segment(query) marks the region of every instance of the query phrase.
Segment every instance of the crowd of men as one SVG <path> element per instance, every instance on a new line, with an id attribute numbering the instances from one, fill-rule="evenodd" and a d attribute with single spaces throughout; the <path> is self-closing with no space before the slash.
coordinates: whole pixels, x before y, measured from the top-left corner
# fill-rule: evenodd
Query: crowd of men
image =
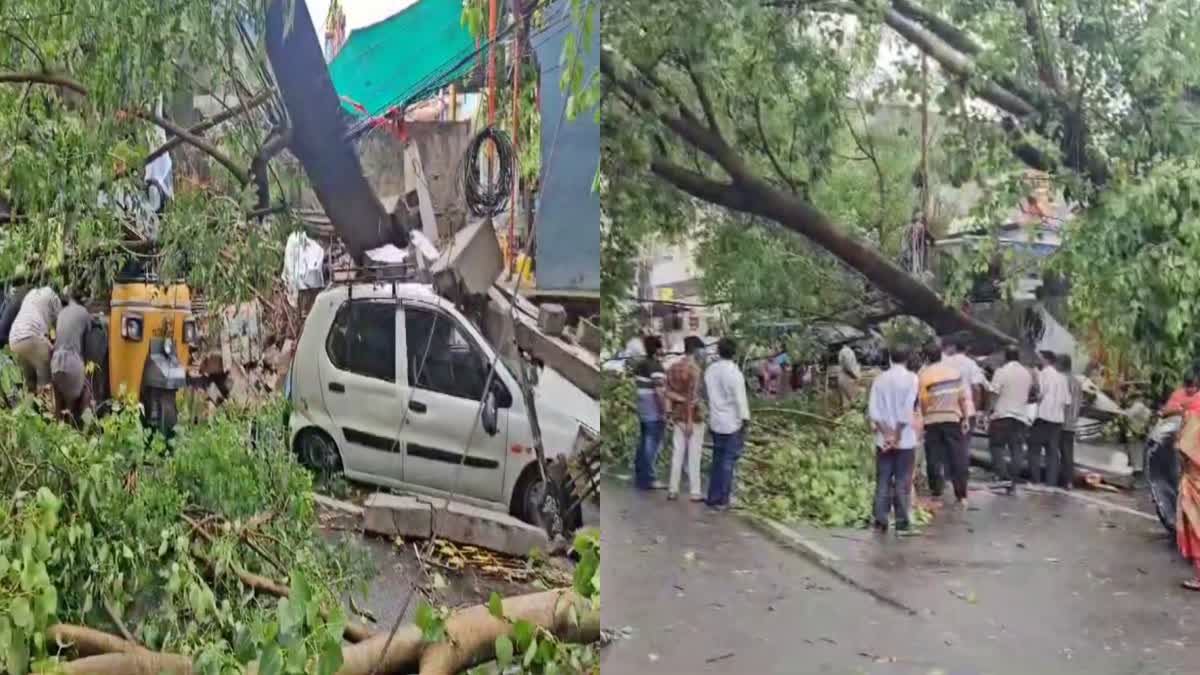
<path id="1" fill-rule="evenodd" d="M 635 485 L 642 490 L 668 489 L 667 499 L 677 500 L 685 467 L 691 501 L 702 501 L 715 510 L 730 508 L 736 464 L 742 453 L 750 419 L 749 403 L 744 375 L 735 360 L 737 346 L 731 338 L 722 338 L 717 345 L 718 359 L 711 364 L 707 364 L 707 349 L 701 337 L 689 336 L 684 341 L 685 355 L 664 369 L 662 362 L 662 343 L 655 335 L 642 338 L 644 354 L 633 366 L 641 437 L 635 455 Z M 673 425 L 672 459 L 668 483 L 660 482 L 655 475 L 658 453 L 662 445 L 668 421 Z M 713 452 L 707 497 L 702 494 L 701 453 L 706 432 L 711 435 Z"/>
<path id="2" fill-rule="evenodd" d="M 61 293 L 48 286 L 30 288 L 16 288 L 7 297 L 0 318 L 0 347 L 6 343 L 23 375 L 26 390 L 33 393 L 46 389 L 52 389 L 58 413 L 78 421 L 91 402 L 84 357 L 85 337 L 91 325 L 91 317 L 75 292 L 69 289 Z"/>
<path id="3" fill-rule="evenodd" d="M 1037 371 L 1021 363 L 1019 351 L 1013 346 L 1005 350 L 1004 363 L 988 380 L 979 364 L 967 354 L 965 336 L 955 336 L 924 348 L 923 359 L 915 359 L 906 348 L 890 349 L 890 368 L 872 382 L 867 412 L 875 433 L 877 480 L 873 520 L 876 528 L 886 532 L 892 515 L 897 531 L 909 531 L 916 454 L 923 445 L 930 494 L 940 499 L 948 475 L 957 505 L 966 506 L 971 431 L 986 422 L 994 470 L 1008 493 L 1015 493 L 1018 482 L 1028 480 L 1071 489 L 1074 475 L 1074 438 L 1083 396 L 1081 385 L 1073 375 L 1070 356 L 1041 351 Z"/>
<path id="4" fill-rule="evenodd" d="M 1074 440 L 1083 394 L 1069 355 L 1041 352 L 1037 369 L 1021 363 L 1016 347 L 1006 349 L 1003 363 L 989 379 L 980 365 L 967 353 L 968 336 L 955 335 L 928 345 L 916 355 L 900 347 L 889 349 L 890 367 L 871 383 L 867 411 L 876 445 L 876 488 L 873 525 L 886 532 L 892 521 L 899 532 L 909 531 L 917 459 L 923 454 L 930 495 L 941 499 L 948 481 L 956 504 L 965 508 L 968 498 L 969 444 L 973 429 L 987 427 L 994 471 L 1009 494 L 1015 493 L 1019 482 L 1027 480 L 1071 489 L 1074 475 Z M 750 418 L 745 378 L 735 361 L 736 343 L 727 337 L 718 342 L 718 359 L 709 366 L 704 341 L 693 335 L 684 340 L 685 355 L 664 369 L 661 340 L 654 336 L 642 337 L 640 358 L 633 364 L 640 432 L 635 459 L 635 485 L 642 490 L 666 489 L 669 500 L 678 498 L 682 477 L 686 474 L 691 499 L 720 510 L 729 507 L 736 462 L 741 455 Z M 839 394 L 844 398 L 856 392 L 859 366 L 847 346 L 838 358 Z M 654 467 L 669 423 L 672 429 L 672 457 L 668 483 L 657 480 Z M 714 450 L 707 497 L 701 493 L 700 458 L 706 433 L 711 435 Z"/>

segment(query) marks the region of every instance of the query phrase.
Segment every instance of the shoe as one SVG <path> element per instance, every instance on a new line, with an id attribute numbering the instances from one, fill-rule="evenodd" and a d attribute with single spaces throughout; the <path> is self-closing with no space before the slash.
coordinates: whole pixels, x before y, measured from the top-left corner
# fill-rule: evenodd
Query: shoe
<path id="1" fill-rule="evenodd" d="M 668 488 L 668 484 L 662 481 L 656 480 L 650 484 L 649 489 L 654 490 L 663 490 Z"/>
<path id="2" fill-rule="evenodd" d="M 965 498 L 956 498 L 956 506 L 966 511 L 969 508 L 968 499 L 964 497 Z"/>
<path id="3" fill-rule="evenodd" d="M 708 502 L 706 502 L 709 508 L 715 511 L 721 512 L 728 511 L 730 508 L 729 504 L 719 504 Z"/>
<path id="4" fill-rule="evenodd" d="M 677 500 L 678 496 L 678 494 L 674 492 L 668 492 L 667 496 L 667 500 L 672 501 L 673 501 Z"/>
<path id="5" fill-rule="evenodd" d="M 692 494 L 689 499 L 692 502 L 702 502 L 706 499 L 703 495 L 697 494 Z"/>

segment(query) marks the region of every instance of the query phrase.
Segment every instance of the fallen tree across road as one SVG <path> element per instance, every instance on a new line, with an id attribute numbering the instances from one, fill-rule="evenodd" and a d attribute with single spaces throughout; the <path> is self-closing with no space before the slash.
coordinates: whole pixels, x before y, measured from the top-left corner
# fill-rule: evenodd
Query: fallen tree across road
<path id="1" fill-rule="evenodd" d="M 488 606 L 479 605 L 453 613 L 445 621 L 445 640 L 426 641 L 423 629 L 415 625 L 400 627 L 388 646 L 388 635 L 380 634 L 343 650 L 337 675 L 359 675 L 418 672 L 422 675 L 452 675 L 475 665 L 495 659 L 497 640 L 513 631 L 513 622 L 525 621 L 564 640 L 581 643 L 599 641 L 599 611 L 593 608 L 580 609 L 587 604 L 570 589 L 559 589 L 502 600 L 503 618 L 496 617 Z M 76 653 L 89 655 L 63 664 L 63 672 L 75 675 L 107 675 L 111 673 L 190 675 L 194 671 L 192 658 L 151 651 L 118 637 L 84 627 L 58 624 L 50 627 L 47 636 L 54 641 L 71 644 Z M 264 671 L 262 662 L 255 662 L 246 672 Z"/>

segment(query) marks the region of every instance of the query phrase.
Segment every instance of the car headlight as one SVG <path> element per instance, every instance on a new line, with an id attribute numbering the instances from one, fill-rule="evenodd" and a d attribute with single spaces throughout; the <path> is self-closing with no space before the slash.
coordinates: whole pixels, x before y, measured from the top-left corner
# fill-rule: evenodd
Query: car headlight
<path id="1" fill-rule="evenodd" d="M 121 329 L 121 336 L 127 340 L 138 341 L 142 340 L 143 330 L 143 325 L 142 318 L 138 316 L 125 316 L 122 322 Z"/>
<path id="2" fill-rule="evenodd" d="M 185 343 L 191 347 L 198 347 L 198 331 L 196 322 L 190 319 L 183 322 L 183 338 Z"/>

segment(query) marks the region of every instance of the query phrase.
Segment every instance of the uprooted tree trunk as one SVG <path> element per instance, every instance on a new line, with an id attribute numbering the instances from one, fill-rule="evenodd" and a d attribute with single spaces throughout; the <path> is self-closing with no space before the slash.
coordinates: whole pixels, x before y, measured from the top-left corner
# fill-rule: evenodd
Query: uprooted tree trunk
<path id="1" fill-rule="evenodd" d="M 601 71 L 632 106 L 661 123 L 684 142 L 710 158 L 730 177 L 728 182 L 718 181 L 660 157 L 651 161 L 650 168 L 655 175 L 680 190 L 702 201 L 770 219 L 814 242 L 860 273 L 875 286 L 895 299 L 902 311 L 925 321 L 941 334 L 964 330 L 1008 344 L 1016 341 L 1004 332 L 949 305 L 932 289 L 888 259 L 877 250 L 851 236 L 816 208 L 796 195 L 776 187 L 751 171 L 744 160 L 722 137 L 706 94 L 695 80 L 707 123 L 680 102 L 677 112 L 634 78 L 622 76 L 610 53 L 601 53 Z M 645 80 L 656 81 L 653 76 L 642 73 Z"/>
<path id="2" fill-rule="evenodd" d="M 343 664 L 337 675 L 361 675 L 417 672 L 421 675 L 450 675 L 495 658 L 494 647 L 496 638 L 511 631 L 510 621 L 524 620 L 549 631 L 562 640 L 581 643 L 596 642 L 600 635 L 599 612 L 593 609 L 579 610 L 578 597 L 569 588 L 507 598 L 502 602 L 506 621 L 492 616 L 487 606 L 480 605 L 455 612 L 445 622 L 447 641 L 423 642 L 421 629 L 413 624 L 399 628 L 388 644 L 388 634 L 379 634 L 343 650 Z M 48 629 L 48 636 L 59 644 L 70 645 L 72 650 L 83 657 L 63 664 L 63 672 L 72 675 L 146 674 L 192 675 L 192 663 L 189 657 L 150 651 L 119 637 L 84 627 L 58 624 Z M 572 605 L 578 610 L 578 623 L 570 619 Z M 247 672 L 254 673 L 258 669 L 253 663 Z"/>

